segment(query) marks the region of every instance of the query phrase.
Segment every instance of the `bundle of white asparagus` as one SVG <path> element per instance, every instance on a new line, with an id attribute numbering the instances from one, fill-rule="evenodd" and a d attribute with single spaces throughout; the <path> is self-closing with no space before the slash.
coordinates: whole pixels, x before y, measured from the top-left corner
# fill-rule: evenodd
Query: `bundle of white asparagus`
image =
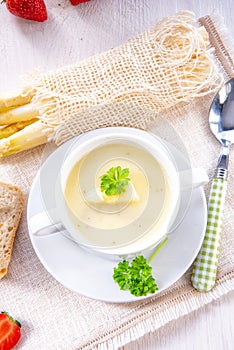
<path id="1" fill-rule="evenodd" d="M 60 144 L 58 129 L 64 129 L 62 143 L 72 136 L 102 126 L 117 125 L 114 109 L 109 108 L 109 113 L 98 116 L 91 113 L 87 124 L 87 118 L 90 110 L 97 106 L 106 106 L 112 103 L 123 105 L 133 105 L 153 111 L 155 115 L 167 108 L 174 106 L 180 102 L 187 102 L 196 97 L 202 96 L 216 90 L 220 85 L 222 79 L 217 69 L 209 43 L 208 35 L 204 27 L 198 26 L 192 12 L 180 12 L 172 16 L 165 18 L 148 31 L 129 40 L 118 48 L 109 51 L 92 57 L 85 61 L 52 72 L 40 74 L 32 74 L 25 83 L 27 87 L 14 92 L 0 96 L 0 156 L 4 156 L 31 148 L 47 142 L 49 138 L 52 139 L 56 129 L 56 144 Z M 139 127 L 143 129 L 148 125 L 139 112 L 133 121 L 124 110 L 124 116 L 118 125 Z M 73 130 L 70 134 L 69 128 Z"/>
<path id="2" fill-rule="evenodd" d="M 53 128 L 50 128 L 43 125 L 39 119 L 39 111 L 31 102 L 35 92 L 30 88 L 24 88 L 22 89 L 16 90 L 0 96 L 0 156 L 5 156 L 25 150 L 32 148 L 45 143 L 48 141 L 48 137 L 53 133 Z"/>

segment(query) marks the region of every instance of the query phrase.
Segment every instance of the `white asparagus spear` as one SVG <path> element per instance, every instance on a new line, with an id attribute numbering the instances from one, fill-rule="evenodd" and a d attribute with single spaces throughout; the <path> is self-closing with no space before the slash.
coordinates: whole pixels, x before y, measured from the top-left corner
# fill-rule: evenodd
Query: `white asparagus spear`
<path id="1" fill-rule="evenodd" d="M 41 123 L 41 120 L 27 126 L 23 129 L 8 137 L 4 139 L 0 140 L 0 157 L 7 156 L 11 154 L 19 152 L 44 144 L 48 141 L 49 136 L 53 134 L 54 129 L 47 126 Z"/>
<path id="2" fill-rule="evenodd" d="M 23 105 L 30 102 L 35 92 L 32 88 L 28 87 L 24 87 L 26 88 L 10 91 L 0 95 L 0 111 L 4 111 L 10 108 L 18 106 Z"/>
<path id="3" fill-rule="evenodd" d="M 35 118 L 30 120 L 17 122 L 10 125 L 4 126 L 5 127 L 0 127 L 0 139 L 6 138 L 12 135 L 20 130 L 33 123 L 37 121 L 38 119 Z"/>
<path id="4" fill-rule="evenodd" d="M 14 108 L 13 108 L 5 112 L 1 112 L 0 115 L 0 125 L 9 125 L 17 122 L 29 120 L 36 118 L 39 114 L 39 113 L 36 107 L 31 103 Z"/>

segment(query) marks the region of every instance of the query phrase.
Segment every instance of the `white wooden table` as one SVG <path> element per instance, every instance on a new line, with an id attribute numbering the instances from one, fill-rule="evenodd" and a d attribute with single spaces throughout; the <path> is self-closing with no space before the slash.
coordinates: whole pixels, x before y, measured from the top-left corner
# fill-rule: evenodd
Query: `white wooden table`
<path id="1" fill-rule="evenodd" d="M 234 23 L 233 19 L 234 7 L 234 0 L 156 0 L 95 0 L 91 3 L 81 5 L 75 8 L 70 5 L 68 0 L 46 0 L 49 18 L 45 23 L 36 23 L 19 19 L 9 14 L 4 5 L 0 6 L 0 55 L 1 59 L 0 70 L 0 93 L 17 86 L 21 75 L 37 67 L 44 69 L 53 69 L 86 58 L 91 55 L 111 48 L 120 44 L 131 35 L 136 34 L 148 28 L 162 17 L 173 13 L 179 10 L 193 10 L 198 17 L 215 11 L 225 17 L 225 21 L 230 33 L 234 38 Z M 202 350 L 234 350 L 234 325 L 233 321 L 234 307 L 234 292 L 217 301 L 187 316 L 172 322 L 156 332 L 146 336 L 135 342 L 124 347 L 125 350 L 135 350 L 139 349 L 150 350 L 156 349 L 161 350 L 187 349 Z"/>

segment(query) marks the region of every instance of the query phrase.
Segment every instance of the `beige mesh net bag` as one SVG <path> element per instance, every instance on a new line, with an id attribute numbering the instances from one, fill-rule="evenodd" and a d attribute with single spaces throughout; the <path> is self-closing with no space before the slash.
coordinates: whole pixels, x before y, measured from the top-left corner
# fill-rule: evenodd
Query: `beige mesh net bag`
<path id="1" fill-rule="evenodd" d="M 192 12 L 180 12 L 172 16 L 163 19 L 149 30 L 128 40 L 122 45 L 112 50 L 94 56 L 77 64 L 68 66 L 52 72 L 33 74 L 27 79 L 27 86 L 31 87 L 24 90 L 24 95 L 32 98 L 30 103 L 37 112 L 38 119 L 35 134 L 39 141 L 42 134 L 44 143 L 46 138 L 50 138 L 58 145 L 76 135 L 97 128 L 117 125 L 134 127 L 145 129 L 155 118 L 158 113 L 181 102 L 186 102 L 217 89 L 221 82 L 221 78 L 213 58 L 212 50 L 209 46 L 209 38 L 205 29 L 197 24 Z M 33 129 L 33 125 L 28 125 L 24 130 Z M 7 147 L 7 141 L 0 146 L 0 153 L 2 147 Z"/>

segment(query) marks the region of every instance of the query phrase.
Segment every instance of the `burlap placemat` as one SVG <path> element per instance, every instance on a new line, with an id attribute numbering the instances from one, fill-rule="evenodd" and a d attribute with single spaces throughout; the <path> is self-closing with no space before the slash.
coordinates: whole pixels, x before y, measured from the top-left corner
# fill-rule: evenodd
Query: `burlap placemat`
<path id="1" fill-rule="evenodd" d="M 1 308 L 7 310 L 23 323 L 22 336 L 18 349 L 58 349 L 62 350 L 81 349 L 115 349 L 142 336 L 149 331 L 153 331 L 170 321 L 199 308 L 217 298 L 234 289 L 234 238 L 233 234 L 234 220 L 234 205 L 233 201 L 234 187 L 234 167 L 233 162 L 230 166 L 230 173 L 228 181 L 228 190 L 225 208 L 222 240 L 217 281 L 216 285 L 210 293 L 200 293 L 193 289 L 190 282 L 191 270 L 187 271 L 185 275 L 167 290 L 145 300 L 132 303 L 120 304 L 106 303 L 89 299 L 68 290 L 58 283 L 44 268 L 37 257 L 32 247 L 28 234 L 25 209 L 15 241 L 11 264 L 7 275 L 1 282 Z M 181 137 L 187 149 L 193 165 L 204 167 L 212 177 L 219 151 L 219 144 L 210 133 L 208 123 L 208 110 L 213 96 L 209 95 L 195 100 L 188 105 L 180 105 L 169 110 L 162 115 Z M 39 147 L 32 150 L 2 160 L 0 166 L 0 176 L 2 181 L 10 182 L 20 186 L 27 200 L 31 184 L 39 168 L 44 147 Z M 217 22 L 208 17 L 201 19 L 211 34 L 211 39 L 218 42 L 212 43 L 220 54 L 220 62 L 224 59 L 229 68 L 225 69 L 227 77 L 232 75 L 232 59 L 226 48 L 227 41 L 223 39 L 223 30 L 218 32 L 214 29 Z M 209 190 L 209 184 L 205 189 L 207 195 Z"/>

